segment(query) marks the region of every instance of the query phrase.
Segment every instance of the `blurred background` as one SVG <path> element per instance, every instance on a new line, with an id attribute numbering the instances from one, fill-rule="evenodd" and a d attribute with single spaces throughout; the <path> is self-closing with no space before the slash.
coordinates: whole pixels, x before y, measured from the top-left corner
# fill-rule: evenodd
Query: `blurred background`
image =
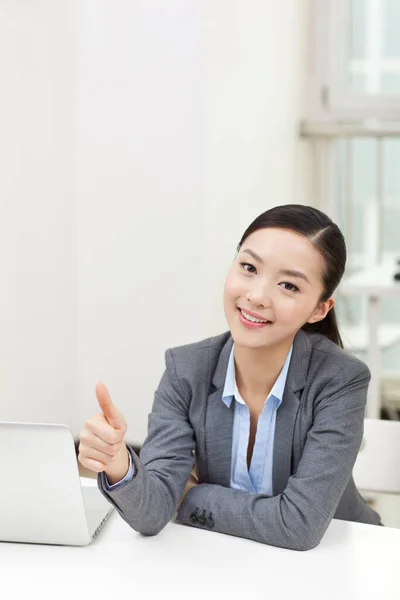
<path id="1" fill-rule="evenodd" d="M 277 204 L 300 203 L 316 205 L 337 221 L 346 236 L 349 253 L 347 283 L 338 291 L 337 300 L 346 347 L 369 363 L 374 373 L 369 415 L 399 420 L 400 396 L 400 285 L 394 281 L 400 249 L 400 0 L 191 0 L 0 0 L 0 226 L 1 318 L 0 419 L 67 423 L 77 438 L 85 420 L 96 412 L 95 384 L 103 380 L 128 422 L 128 441 L 140 445 L 146 436 L 147 418 L 164 366 L 164 350 L 226 331 L 221 299 L 224 277 L 244 229 L 260 213 Z"/>

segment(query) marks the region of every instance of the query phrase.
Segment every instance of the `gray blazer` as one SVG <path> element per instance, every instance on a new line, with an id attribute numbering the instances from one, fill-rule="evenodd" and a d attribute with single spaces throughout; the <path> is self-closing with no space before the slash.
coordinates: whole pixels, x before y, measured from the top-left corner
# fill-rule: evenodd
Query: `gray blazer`
<path id="1" fill-rule="evenodd" d="M 232 434 L 235 402 L 229 408 L 221 401 L 229 357 L 233 342 L 229 332 L 200 342 L 168 350 L 166 354 L 166 369 L 156 392 L 152 411 L 149 417 L 148 436 L 141 449 L 140 458 L 130 449 L 136 470 L 134 479 L 107 493 L 104 483 L 104 474 L 99 475 L 98 481 L 101 491 L 133 529 L 147 535 L 157 534 L 173 517 L 194 462 L 200 484 L 188 492 L 177 515 L 177 520 L 185 524 L 252 539 L 267 544 L 304 551 L 318 545 L 332 518 L 380 525 L 380 516 L 367 505 L 356 490 L 352 477 L 352 471 L 362 439 L 366 396 L 370 375 L 367 366 L 321 335 L 299 331 L 295 339 L 282 403 L 277 412 L 273 464 L 273 497 L 230 489 Z"/>

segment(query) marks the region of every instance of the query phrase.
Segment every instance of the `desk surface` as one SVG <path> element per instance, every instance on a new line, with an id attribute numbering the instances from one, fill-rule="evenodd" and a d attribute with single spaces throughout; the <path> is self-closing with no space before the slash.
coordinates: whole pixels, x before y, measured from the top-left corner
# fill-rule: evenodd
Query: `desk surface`
<path id="1" fill-rule="evenodd" d="M 400 530 L 339 521 L 332 522 L 318 548 L 307 552 L 299 552 L 272 547 L 242 539 L 171 523 L 156 537 L 145 537 L 135 532 L 114 512 L 95 541 L 91 545 L 82 548 L 0 543 L 0 569 L 2 590 L 9 593 L 3 597 L 12 598 L 38 597 L 42 599 L 55 598 L 108 598 L 141 599 L 186 600 L 264 598 L 322 600 L 398 600 L 400 596 L 399 560 L 400 556 Z"/>

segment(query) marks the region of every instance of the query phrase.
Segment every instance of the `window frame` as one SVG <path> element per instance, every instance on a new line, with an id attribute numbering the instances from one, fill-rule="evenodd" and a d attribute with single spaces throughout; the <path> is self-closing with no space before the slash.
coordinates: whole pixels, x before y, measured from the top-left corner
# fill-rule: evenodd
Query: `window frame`
<path id="1" fill-rule="evenodd" d="M 374 119 L 394 121 L 400 120 L 400 94 L 378 94 L 358 93 L 350 90 L 348 74 L 350 4 L 349 0 L 312 0 L 313 28 L 313 39 L 310 53 L 311 65 L 311 78 L 309 89 L 312 96 L 308 104 L 311 112 L 307 115 L 307 119 L 316 120 L 356 120 Z M 378 3 L 383 0 L 368 0 L 373 3 Z"/>

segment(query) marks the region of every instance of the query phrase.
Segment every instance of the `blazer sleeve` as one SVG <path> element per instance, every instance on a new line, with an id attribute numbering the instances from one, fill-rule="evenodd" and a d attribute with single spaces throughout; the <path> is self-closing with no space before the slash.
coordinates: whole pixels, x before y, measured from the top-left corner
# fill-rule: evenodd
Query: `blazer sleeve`
<path id="1" fill-rule="evenodd" d="M 108 489 L 104 473 L 99 474 L 98 483 L 101 492 L 116 508 L 124 520 L 135 530 L 146 535 L 155 535 L 169 522 L 176 512 L 178 502 L 182 494 L 194 463 L 195 436 L 188 417 L 190 400 L 188 392 L 184 392 L 176 373 L 172 351 L 166 350 L 166 368 L 155 395 L 152 411 L 149 416 L 148 435 L 142 447 L 139 458 L 132 449 L 128 448 L 133 461 L 135 475 L 130 481 L 122 482 L 114 489 Z"/>
<path id="2" fill-rule="evenodd" d="M 314 404 L 314 422 L 308 433 L 302 456 L 296 473 L 290 477 L 283 493 L 273 497 L 260 494 L 254 494 L 210 484 L 201 484 L 189 490 L 182 504 L 177 517 L 180 522 L 197 527 L 211 527 L 216 531 L 250 539 L 270 545 L 299 550 L 308 550 L 318 545 L 332 518 L 342 495 L 349 481 L 362 439 L 366 396 L 370 375 L 368 368 L 364 365 L 363 370 L 351 379 L 340 373 L 328 385 L 319 401 Z M 195 519 L 199 514 L 207 519 Z"/>

